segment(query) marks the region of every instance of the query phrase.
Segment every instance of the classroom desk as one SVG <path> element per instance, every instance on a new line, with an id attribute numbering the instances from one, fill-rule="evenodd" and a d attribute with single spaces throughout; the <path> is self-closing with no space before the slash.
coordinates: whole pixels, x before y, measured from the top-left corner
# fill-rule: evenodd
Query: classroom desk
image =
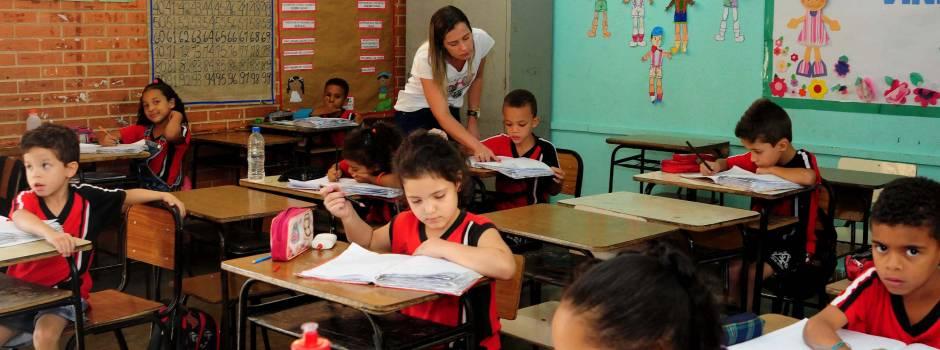
<path id="1" fill-rule="evenodd" d="M 354 125 L 328 128 L 319 128 L 291 125 L 287 125 L 267 122 L 255 123 L 251 126 L 258 126 L 264 131 L 278 133 L 303 137 L 306 141 L 304 145 L 304 152 L 305 156 L 309 157 L 314 143 L 313 139 L 316 135 L 351 130 L 360 126 Z M 335 152 L 339 149 L 325 149 L 324 151 Z"/>
<path id="2" fill-rule="evenodd" d="M 615 252 L 632 245 L 657 238 L 678 231 L 675 227 L 660 224 L 639 221 L 579 210 L 564 206 L 548 204 L 536 204 L 522 207 L 488 213 L 483 216 L 491 220 L 501 232 L 577 250 L 589 257 L 593 257 L 593 252 Z"/>
<path id="3" fill-rule="evenodd" d="M 561 200 L 559 204 L 570 206 L 576 209 L 586 207 L 643 218 L 650 222 L 675 226 L 686 231 L 697 232 L 705 232 L 727 227 L 740 225 L 759 220 L 759 212 L 677 199 L 627 192 L 609 193 Z"/>
<path id="4" fill-rule="evenodd" d="M 0 274 L 0 316 L 9 316 L 21 313 L 61 306 L 71 305 L 76 309 L 75 335 L 78 349 L 84 349 L 84 311 L 82 310 L 80 288 L 81 280 L 73 255 L 66 258 L 70 268 L 71 280 L 71 291 L 48 288 L 10 278 L 4 274 Z M 0 267 L 4 267 L 25 262 L 38 260 L 59 255 L 55 248 L 50 244 L 43 240 L 7 247 L 0 248 Z M 76 252 L 86 251 L 92 249 L 92 242 L 78 238 L 76 245 Z"/>
<path id="5" fill-rule="evenodd" d="M 239 180 L 239 186 L 271 193 L 280 194 L 289 196 L 322 201 L 323 198 L 317 190 L 306 190 L 291 188 L 288 187 L 288 182 L 278 182 L 279 175 L 273 175 L 271 176 L 266 176 L 262 181 L 255 181 L 244 178 Z"/>
<path id="6" fill-rule="evenodd" d="M 209 145 L 227 148 L 234 149 L 238 152 L 243 149 L 247 152 L 248 146 L 248 140 L 251 133 L 246 131 L 232 131 L 227 132 L 197 135 L 192 136 L 191 140 L 193 161 L 190 171 L 190 179 L 195 188 L 197 172 L 199 149 L 205 145 Z M 265 145 L 265 149 L 279 146 L 290 147 L 291 152 L 287 154 L 292 154 L 293 147 L 291 146 L 302 140 L 297 137 L 273 134 L 264 134 Z M 247 158 L 235 157 L 240 160 L 239 169 L 242 167 L 247 167 Z M 239 178 L 240 174 L 236 172 L 236 180 Z"/>
<path id="7" fill-rule="evenodd" d="M 676 135 L 641 134 L 607 138 L 606 143 L 616 146 L 611 153 L 609 174 L 608 193 L 613 191 L 614 170 L 616 166 L 633 169 L 638 169 L 641 175 L 647 170 L 656 171 L 660 169 L 659 160 L 646 159 L 646 151 L 657 151 L 679 153 L 689 153 L 690 151 L 686 144 L 687 140 L 695 147 L 697 152 L 712 153 L 719 157 L 726 156 L 729 151 L 730 142 L 717 140 L 692 138 Z M 640 153 L 618 159 L 616 154 L 623 148 L 638 149 Z M 641 191 L 644 184 L 640 183 Z"/>
<path id="8" fill-rule="evenodd" d="M 795 323 L 799 322 L 799 320 L 795 318 L 779 314 L 769 313 L 758 316 L 765 322 L 763 329 L 763 334 L 773 332 L 791 325 Z"/>
<path id="9" fill-rule="evenodd" d="M 761 208 L 754 249 L 758 252 L 756 262 L 761 265 L 764 261 L 763 250 L 763 237 L 768 231 L 771 221 L 770 212 L 776 202 L 810 191 L 815 190 L 815 187 L 807 187 L 789 191 L 774 193 L 760 193 L 737 189 L 702 181 L 683 178 L 677 174 L 665 173 L 658 171 L 634 175 L 634 180 L 647 184 L 643 193 L 649 194 L 656 184 L 668 185 L 691 189 L 707 190 L 720 193 L 740 195 L 750 197 L 759 204 Z M 752 312 L 759 315 L 763 277 L 763 268 L 757 268 L 755 274 L 755 285 Z M 796 222 L 795 218 L 785 218 L 779 221 L 784 225 L 792 224 Z M 748 261 L 745 260 L 742 270 L 742 281 L 747 281 L 746 274 Z M 746 295 L 747 283 L 741 283 L 742 295 Z"/>
<path id="10" fill-rule="evenodd" d="M 150 153 L 146 151 L 136 153 L 84 153 L 80 154 L 79 163 L 83 164 L 92 163 L 122 160 L 145 159 L 150 157 Z"/>
<path id="11" fill-rule="evenodd" d="M 836 201 L 836 216 L 839 217 L 843 214 L 858 213 L 856 216 L 862 224 L 862 245 L 864 246 L 868 239 L 869 229 L 869 219 L 871 214 L 872 200 L 874 191 L 882 188 L 888 183 L 897 179 L 905 178 L 906 176 L 831 168 L 820 168 L 820 174 L 833 188 Z M 851 244 L 855 245 L 853 234 Z"/>
<path id="12" fill-rule="evenodd" d="M 173 193 L 185 206 L 189 216 L 205 220 L 215 224 L 219 226 L 220 257 L 223 261 L 227 259 L 226 252 L 226 237 L 231 230 L 231 225 L 237 222 L 273 216 L 284 210 L 294 207 L 306 208 L 315 206 L 315 204 L 269 193 L 232 185 L 212 187 Z M 232 330 L 227 311 L 229 307 L 228 280 L 227 274 L 223 272 L 220 276 L 221 291 L 223 307 L 221 324 L 225 330 Z"/>
<path id="13" fill-rule="evenodd" d="M 476 178 L 481 178 L 479 179 L 485 178 L 496 177 L 499 173 L 496 171 L 488 169 L 469 167 L 469 171 L 470 175 Z"/>
<path id="14" fill-rule="evenodd" d="M 270 260 L 258 263 L 252 262 L 265 254 L 229 260 L 222 262 L 222 269 L 230 273 L 240 275 L 248 278 L 241 290 L 242 294 L 239 303 L 237 327 L 238 331 L 237 348 L 242 349 L 245 343 L 245 331 L 249 311 L 247 294 L 253 283 L 263 282 L 357 309 L 371 319 L 371 315 L 381 315 L 396 312 L 404 308 L 439 298 L 438 294 L 366 285 L 334 282 L 295 276 L 300 272 L 320 265 L 338 256 L 348 247 L 349 243 L 339 241 L 331 250 L 311 250 L 287 262 L 274 262 Z M 449 334 L 470 332 L 472 323 L 468 323 L 463 326 L 454 328 Z M 374 332 L 378 334 L 376 348 L 381 348 L 381 330 L 375 322 L 371 322 Z M 272 270 L 275 265 L 281 266 L 277 271 Z"/>

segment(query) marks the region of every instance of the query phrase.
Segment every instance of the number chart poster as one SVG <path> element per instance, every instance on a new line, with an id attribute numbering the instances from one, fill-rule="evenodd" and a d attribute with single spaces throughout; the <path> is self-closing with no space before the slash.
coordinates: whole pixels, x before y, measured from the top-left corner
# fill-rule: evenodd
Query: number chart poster
<path id="1" fill-rule="evenodd" d="M 764 79 L 764 94 L 786 107 L 884 114 L 940 117 L 940 34 L 940 0 L 770 0 L 766 5 Z"/>
<path id="2" fill-rule="evenodd" d="M 244 0 L 150 0 L 151 75 L 162 79 L 173 87 L 187 104 L 201 104 L 247 102 L 274 102 L 274 17 L 272 1 Z"/>

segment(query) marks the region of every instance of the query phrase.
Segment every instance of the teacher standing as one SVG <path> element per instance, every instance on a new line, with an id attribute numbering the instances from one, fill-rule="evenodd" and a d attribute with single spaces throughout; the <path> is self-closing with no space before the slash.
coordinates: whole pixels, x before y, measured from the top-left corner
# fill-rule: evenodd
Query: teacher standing
<path id="1" fill-rule="evenodd" d="M 395 105 L 395 121 L 406 135 L 417 129 L 442 128 L 450 137 L 472 152 L 477 159 L 483 161 L 496 160 L 494 153 L 479 141 L 478 121 L 483 84 L 485 57 L 495 44 L 494 39 L 482 29 L 472 28 L 466 15 L 459 9 L 453 6 L 447 6 L 436 11 L 430 20 L 429 38 L 415 53 L 410 76 Z M 459 113 L 467 96 L 467 128 L 460 123 Z"/>

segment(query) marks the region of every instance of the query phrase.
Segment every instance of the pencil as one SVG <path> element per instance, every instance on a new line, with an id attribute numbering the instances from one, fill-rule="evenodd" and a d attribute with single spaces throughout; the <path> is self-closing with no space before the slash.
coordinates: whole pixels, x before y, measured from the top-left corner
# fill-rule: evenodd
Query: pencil
<path id="1" fill-rule="evenodd" d="M 98 129 L 103 132 L 108 136 L 112 138 L 114 138 L 114 136 L 108 131 L 104 128 L 101 126 L 99 126 Z"/>
<path id="2" fill-rule="evenodd" d="M 353 199 L 349 196 L 345 196 L 345 199 L 356 205 L 360 207 L 366 207 L 365 204 L 354 199 Z"/>
<path id="3" fill-rule="evenodd" d="M 703 157 L 697 151 L 689 141 L 686 141 L 686 143 L 692 153 L 694 153 L 701 162 L 705 165 L 708 170 L 713 172 L 714 171 Z"/>

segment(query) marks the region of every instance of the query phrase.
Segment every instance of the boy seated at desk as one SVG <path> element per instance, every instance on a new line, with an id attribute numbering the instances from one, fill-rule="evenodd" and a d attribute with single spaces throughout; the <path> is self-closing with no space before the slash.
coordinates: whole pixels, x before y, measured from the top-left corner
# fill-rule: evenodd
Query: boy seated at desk
<path id="1" fill-rule="evenodd" d="M 814 349 L 849 349 L 835 331 L 841 328 L 894 339 L 907 343 L 918 343 L 940 348 L 940 263 L 940 183 L 922 177 L 896 180 L 886 186 L 872 210 L 872 252 L 874 265 L 856 278 L 848 288 L 828 306 L 809 320 L 804 330 L 804 342 Z"/>
<path id="2" fill-rule="evenodd" d="M 556 195 L 560 192 L 565 175 L 563 170 L 559 168 L 559 162 L 556 150 L 552 143 L 533 134 L 533 129 L 539 125 L 537 102 L 534 95 L 528 91 L 521 88 L 510 92 L 505 98 L 502 111 L 503 115 L 504 133 L 486 139 L 481 142 L 497 156 L 501 156 L 517 158 L 524 157 L 538 160 L 548 165 L 555 172 L 554 177 L 531 178 L 515 180 L 505 176 L 498 176 L 495 183 L 497 195 L 493 204 L 496 210 L 504 210 L 539 203 L 547 203 L 551 195 Z"/>
<path id="3" fill-rule="evenodd" d="M 700 167 L 702 174 L 710 175 L 736 166 L 748 171 L 760 174 L 772 174 L 804 186 L 813 186 L 822 183 L 815 157 L 811 152 L 793 147 L 791 121 L 785 109 L 766 99 L 762 98 L 757 100 L 746 110 L 736 126 L 735 134 L 749 152 L 708 163 L 710 170 L 704 163 Z M 779 202 L 771 210 L 772 215 L 796 217 L 800 220 L 795 226 L 791 225 L 771 233 L 764 238 L 764 256 L 766 260 L 762 266 L 765 279 L 775 273 L 786 281 L 803 281 L 811 284 L 826 283 L 828 276 L 820 266 L 827 266 L 824 262 L 834 259 L 834 237 L 817 240 L 816 233 L 819 191 L 810 191 Z M 741 259 L 737 259 L 729 265 L 729 302 L 735 303 L 739 300 Z M 812 285 L 803 284 L 798 286 L 787 285 L 786 289 L 814 290 Z M 754 280 L 755 266 L 751 264 L 747 280 Z M 749 285 L 748 305 L 752 305 L 753 285 Z"/>
<path id="4" fill-rule="evenodd" d="M 92 282 L 88 269 L 94 256 L 93 251 L 75 253 L 76 237 L 94 242 L 100 230 L 114 219 L 122 218 L 122 206 L 157 201 L 162 201 L 179 209 L 182 216 L 186 213 L 182 203 L 170 193 L 139 189 L 126 190 L 102 188 L 86 184 L 70 184 L 70 179 L 75 176 L 79 168 L 79 143 L 76 134 L 65 126 L 50 124 L 44 124 L 38 128 L 27 132 L 22 136 L 20 147 L 23 154 L 26 176 L 30 189 L 19 193 L 15 198 L 10 216 L 17 228 L 41 236 L 63 255 L 10 266 L 7 272 L 9 276 L 47 287 L 68 286 L 70 282 L 70 268 L 65 256 L 74 256 L 81 275 L 81 296 L 86 309 Z M 59 340 L 64 329 L 75 317 L 74 308 L 70 305 L 0 318 L 0 346 L 22 333 L 31 334 L 35 349 L 59 349 Z M 55 219 L 61 226 L 64 232 L 56 231 L 41 220 Z"/>

